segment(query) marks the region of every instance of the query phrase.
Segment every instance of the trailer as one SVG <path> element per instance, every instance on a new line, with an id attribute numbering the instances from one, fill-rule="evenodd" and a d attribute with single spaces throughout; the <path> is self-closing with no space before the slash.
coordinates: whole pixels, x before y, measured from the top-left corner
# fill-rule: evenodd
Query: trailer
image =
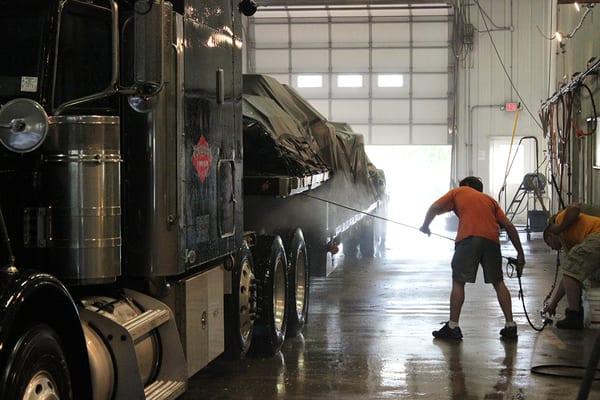
<path id="1" fill-rule="evenodd" d="M 381 227 L 369 214 L 383 215 L 385 203 L 384 189 L 385 179 L 378 179 L 382 173 L 373 166 L 365 153 L 363 136 L 354 132 L 348 124 L 328 121 L 292 88 L 264 75 L 244 75 L 244 99 L 243 108 L 246 157 L 244 161 L 244 220 L 247 228 L 260 232 L 284 232 L 288 226 L 300 226 L 304 232 L 309 247 L 311 274 L 325 277 L 335 269 L 337 248 L 344 241 L 344 252 L 350 256 L 358 245 L 364 256 L 372 257 L 381 243 Z"/>
<path id="2" fill-rule="evenodd" d="M 312 227 L 293 219 L 279 226 L 262 221 L 278 219 L 275 209 L 265 211 L 265 202 L 277 202 L 306 191 L 318 194 L 341 172 L 321 160 L 318 173 L 266 177 L 264 169 L 255 176 L 244 173 L 244 158 L 253 150 L 246 138 L 242 113 L 242 15 L 256 12 L 254 2 L 182 0 L 0 0 L 0 144 L 0 390 L 0 399 L 175 399 L 185 392 L 188 379 L 217 357 L 239 358 L 250 352 L 264 356 L 278 352 L 285 337 L 300 334 L 307 317 L 311 252 L 316 245 L 321 254 L 361 219 L 362 213 L 339 213 L 345 217 L 322 220 Z M 249 193 L 255 179 L 263 179 L 260 195 Z M 253 195 L 260 196 L 264 203 L 252 205 Z M 337 213 L 327 204 L 320 213 Z M 323 221 L 336 225 L 323 230 Z"/>

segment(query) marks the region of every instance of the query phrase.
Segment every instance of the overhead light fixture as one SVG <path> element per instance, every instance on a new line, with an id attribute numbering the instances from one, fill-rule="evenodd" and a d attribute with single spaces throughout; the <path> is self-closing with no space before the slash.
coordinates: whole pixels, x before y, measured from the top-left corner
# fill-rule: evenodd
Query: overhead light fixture
<path id="1" fill-rule="evenodd" d="M 574 5 L 575 9 L 576 7 L 577 12 L 580 12 L 581 11 L 581 7 L 579 3 L 577 2 L 575 2 Z"/>
<path id="2" fill-rule="evenodd" d="M 561 43 L 563 39 L 563 37 L 561 33 L 557 31 L 555 34 L 555 37 L 558 42 Z"/>

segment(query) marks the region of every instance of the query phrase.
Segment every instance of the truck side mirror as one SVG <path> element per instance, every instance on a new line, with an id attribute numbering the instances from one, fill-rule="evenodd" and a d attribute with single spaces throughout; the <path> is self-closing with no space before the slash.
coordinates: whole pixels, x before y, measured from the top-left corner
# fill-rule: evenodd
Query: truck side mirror
<path id="1" fill-rule="evenodd" d="M 59 1 L 58 18 L 58 30 L 55 51 L 54 76 L 52 106 L 55 115 L 59 115 L 69 108 L 92 102 L 109 97 L 117 93 L 117 87 L 119 79 L 119 13 L 117 3 L 113 0 L 107 0 L 108 7 L 86 2 L 70 0 Z M 97 46 L 105 52 L 97 59 L 93 58 L 91 43 L 88 38 L 93 38 L 97 29 L 111 36 L 104 37 L 109 46 Z M 100 74 L 108 80 L 107 86 L 98 87 L 98 82 L 89 83 L 90 79 L 82 79 L 85 73 L 77 70 L 83 68 L 83 64 L 87 66 L 87 71 L 92 71 Z M 66 83 L 70 80 L 77 80 L 79 75 L 81 81 L 80 85 L 70 85 Z M 110 64 L 103 65 L 106 56 L 110 57 Z M 105 21 L 109 22 L 109 26 L 103 25 Z M 78 35 L 77 30 L 83 31 Z M 96 18 L 99 14 L 103 18 Z M 60 101 L 59 106 L 54 103 Z M 90 61 L 95 60 L 96 64 Z"/>
<path id="2" fill-rule="evenodd" d="M 128 103 L 133 110 L 139 113 L 148 113 L 153 110 L 158 101 L 158 96 L 156 95 L 160 90 L 159 85 L 154 83 L 141 83 L 136 85 L 137 93 L 128 97 Z"/>
<path id="3" fill-rule="evenodd" d="M 42 144 L 46 137 L 49 124 L 47 115 L 42 106 L 33 100 L 21 98 L 10 101 L 0 108 L 0 141 L 8 150 L 18 153 L 27 153 L 36 149 Z"/>
<path id="4" fill-rule="evenodd" d="M 149 0 L 149 2 L 139 1 L 135 3 L 136 12 L 134 19 L 135 42 L 134 57 L 134 82 L 135 93 L 128 98 L 129 105 L 136 111 L 142 113 L 150 112 L 157 102 L 157 96 L 164 87 L 165 79 L 165 52 L 170 49 L 171 44 L 167 43 L 165 30 L 168 25 L 165 21 L 172 13 L 171 6 L 162 1 Z"/>

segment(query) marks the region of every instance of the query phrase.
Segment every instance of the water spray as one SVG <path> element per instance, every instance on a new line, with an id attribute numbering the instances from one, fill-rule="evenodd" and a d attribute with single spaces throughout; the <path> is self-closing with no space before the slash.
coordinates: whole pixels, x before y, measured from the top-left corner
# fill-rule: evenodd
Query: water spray
<path id="1" fill-rule="evenodd" d="M 302 193 L 303 196 L 326 203 L 358 213 L 377 219 L 381 220 L 421 232 L 420 228 L 407 224 L 374 214 L 357 209 L 337 202 L 325 199 L 312 195 L 306 193 Z M 455 240 L 454 238 L 440 234 L 431 232 L 430 234 L 433 236 L 445 239 L 454 242 Z"/>

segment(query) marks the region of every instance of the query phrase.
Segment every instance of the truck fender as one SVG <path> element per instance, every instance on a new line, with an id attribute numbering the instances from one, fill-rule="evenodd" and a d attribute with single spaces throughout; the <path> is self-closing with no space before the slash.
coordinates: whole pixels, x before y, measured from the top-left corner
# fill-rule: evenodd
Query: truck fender
<path id="1" fill-rule="evenodd" d="M 11 356 L 11 350 L 23 331 L 33 324 L 42 323 L 49 325 L 57 332 L 63 345 L 63 349 L 71 375 L 73 399 L 92 399 L 90 371 L 85 339 L 78 312 L 75 302 L 63 284 L 56 278 L 50 275 L 31 270 L 20 270 L 16 272 L 9 272 L 0 269 L 0 397 L 2 399 L 6 380 L 5 369 Z"/>

